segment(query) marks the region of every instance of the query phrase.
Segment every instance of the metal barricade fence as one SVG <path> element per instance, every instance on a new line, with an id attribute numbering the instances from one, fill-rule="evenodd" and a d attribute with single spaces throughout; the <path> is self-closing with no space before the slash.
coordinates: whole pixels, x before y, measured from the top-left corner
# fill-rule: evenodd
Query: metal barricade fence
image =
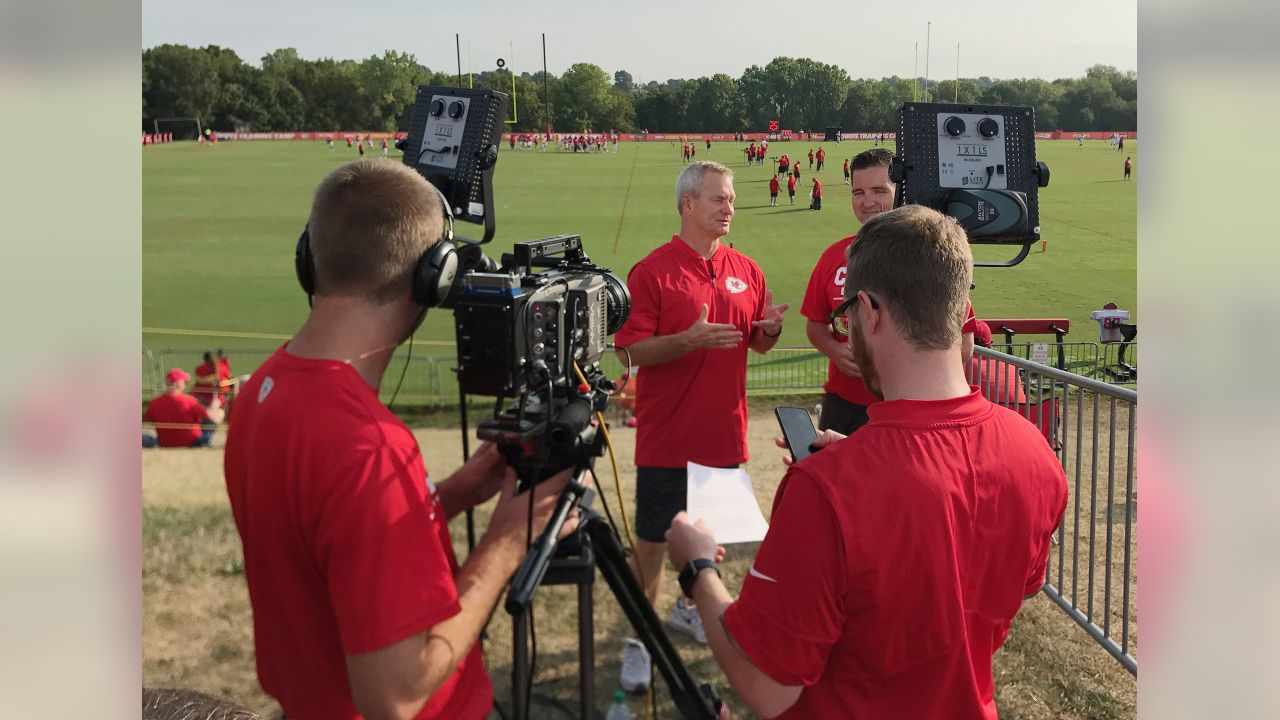
<path id="1" fill-rule="evenodd" d="M 1046 364 L 1064 370 L 1088 377 L 1094 377 L 1100 359 L 1098 342 L 1050 342 L 1042 344 L 1047 346 Z M 994 343 L 988 347 L 993 350 L 1029 360 L 1033 359 L 1034 346 L 1038 343 L 1027 342 L 1010 344 Z"/>
<path id="2" fill-rule="evenodd" d="M 1014 409 L 1040 428 L 1066 471 L 1069 493 L 1067 505 L 1050 554 L 1043 591 L 1125 668 L 1136 676 L 1136 539 L 1135 450 L 1137 393 L 1102 381 L 979 347 L 970 368 L 970 379 L 992 401 Z"/>
<path id="3" fill-rule="evenodd" d="M 1098 378 L 1114 384 L 1135 384 L 1137 380 L 1137 342 L 1121 342 L 1117 343 L 1107 343 L 1102 346 L 1102 357 L 1097 376 Z"/>
<path id="4" fill-rule="evenodd" d="M 749 394 L 770 394 L 780 392 L 813 393 L 820 392 L 828 374 L 828 359 L 812 347 L 776 347 L 764 355 L 748 351 L 746 389 Z M 610 378 L 618 379 L 623 371 L 622 364 L 613 352 L 607 352 L 601 360 L 601 367 Z"/>
<path id="5" fill-rule="evenodd" d="M 144 348 L 142 354 L 142 389 L 146 400 L 163 392 L 165 387 L 164 380 L 164 370 L 152 351 Z"/>

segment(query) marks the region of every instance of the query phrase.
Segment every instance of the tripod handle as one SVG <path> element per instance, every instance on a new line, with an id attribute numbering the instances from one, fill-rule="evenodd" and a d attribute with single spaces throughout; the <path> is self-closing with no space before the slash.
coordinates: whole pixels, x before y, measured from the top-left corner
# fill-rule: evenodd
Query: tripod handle
<path id="1" fill-rule="evenodd" d="M 582 482 L 589 468 L 585 466 L 579 466 L 560 498 L 551 518 L 543 532 L 537 539 L 513 578 L 504 607 L 509 614 L 514 616 L 524 611 L 532 601 L 533 594 L 544 578 L 555 550 L 560 532 L 570 512 L 589 488 Z"/>

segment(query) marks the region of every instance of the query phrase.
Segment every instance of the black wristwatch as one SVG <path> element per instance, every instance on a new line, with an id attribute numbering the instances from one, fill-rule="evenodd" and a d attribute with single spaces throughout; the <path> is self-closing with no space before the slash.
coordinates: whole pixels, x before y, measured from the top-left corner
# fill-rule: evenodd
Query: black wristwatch
<path id="1" fill-rule="evenodd" d="M 706 558 L 697 558 L 690 561 L 679 573 L 678 580 L 683 593 L 688 598 L 692 599 L 694 582 L 701 571 L 708 568 L 712 569 L 719 577 L 720 573 L 714 560 Z"/>

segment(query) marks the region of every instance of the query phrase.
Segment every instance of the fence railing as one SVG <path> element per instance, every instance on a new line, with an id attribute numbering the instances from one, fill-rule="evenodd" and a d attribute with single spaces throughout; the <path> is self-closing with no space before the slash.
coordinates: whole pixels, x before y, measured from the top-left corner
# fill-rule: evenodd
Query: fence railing
<path id="1" fill-rule="evenodd" d="M 781 392 L 812 393 L 820 392 L 828 372 L 828 359 L 812 347 L 776 347 L 765 355 L 748 352 L 746 389 L 749 394 L 773 394 Z M 601 359 L 601 367 L 610 377 L 618 378 L 622 371 L 622 365 L 611 351 Z"/>
<path id="2" fill-rule="evenodd" d="M 1109 343 L 1103 346 L 1103 352 L 1097 377 L 1113 384 L 1133 384 L 1137 382 L 1137 342 L 1122 342 L 1120 343 Z"/>
<path id="3" fill-rule="evenodd" d="M 1052 342 L 1042 344 L 1046 350 L 1044 364 L 1088 377 L 1094 376 L 1100 357 L 1099 343 L 1089 342 L 1066 342 L 1060 343 Z M 992 344 L 989 349 L 1030 360 L 1035 360 L 1035 349 L 1038 344 L 1031 342 L 1009 344 Z"/>
<path id="4" fill-rule="evenodd" d="M 153 397 L 164 391 L 164 372 L 163 368 L 152 351 L 144 348 L 142 352 L 142 389 L 146 398 Z"/>
<path id="5" fill-rule="evenodd" d="M 1125 668 L 1136 676 L 1136 623 L 1135 532 L 1136 507 L 1135 480 L 1137 392 L 1126 388 L 984 348 L 977 348 L 970 370 L 970 382 L 981 386 L 989 400 L 1015 409 L 1040 428 L 1067 473 L 1069 498 L 1051 553 L 1043 591 Z"/>

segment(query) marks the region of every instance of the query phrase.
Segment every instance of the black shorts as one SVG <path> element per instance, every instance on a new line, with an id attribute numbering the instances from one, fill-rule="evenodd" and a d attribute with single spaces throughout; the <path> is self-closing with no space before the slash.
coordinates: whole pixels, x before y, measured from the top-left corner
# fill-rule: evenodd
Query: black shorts
<path id="1" fill-rule="evenodd" d="M 776 199 L 778 195 L 778 192 L 771 192 L 770 194 L 771 198 L 772 198 Z"/>
<path id="2" fill-rule="evenodd" d="M 637 467 L 636 482 L 636 534 L 640 539 L 654 543 L 664 543 L 666 534 L 675 515 L 687 508 L 688 477 L 686 468 Z"/>
<path id="3" fill-rule="evenodd" d="M 791 189 L 788 190 L 789 196 L 793 199 L 795 196 L 795 190 Z"/>
<path id="4" fill-rule="evenodd" d="M 854 433 L 868 422 L 867 406 L 852 403 L 833 393 L 827 392 L 823 396 L 818 425 L 819 430 L 825 430 L 830 429 L 843 435 L 848 436 Z"/>

